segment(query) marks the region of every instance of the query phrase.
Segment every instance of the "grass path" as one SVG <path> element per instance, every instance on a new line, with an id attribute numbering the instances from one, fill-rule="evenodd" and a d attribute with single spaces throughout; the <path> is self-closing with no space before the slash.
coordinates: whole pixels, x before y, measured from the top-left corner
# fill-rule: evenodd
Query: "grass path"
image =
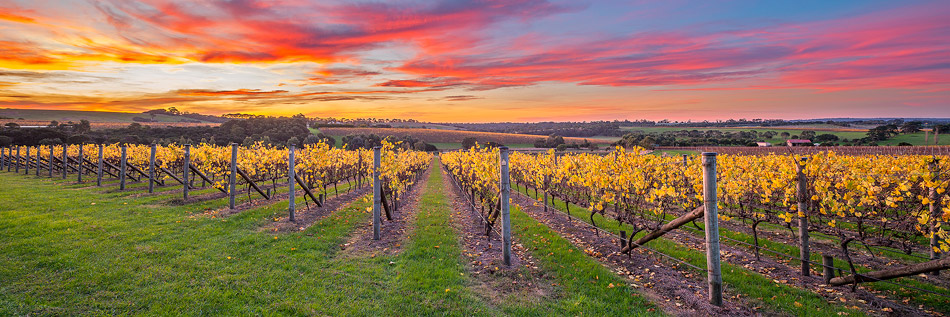
<path id="1" fill-rule="evenodd" d="M 278 234 L 261 230 L 267 223 L 286 214 L 287 201 L 260 206 L 223 219 L 194 215 L 222 202 L 218 199 L 179 206 L 161 204 L 175 193 L 133 197 L 144 190 L 139 185 L 124 192 L 110 192 L 62 181 L 0 173 L 0 245 L 0 315 L 154 314 L 169 315 L 259 315 L 284 314 L 329 315 L 367 314 L 384 315 L 504 315 L 649 314 L 653 306 L 624 286 L 622 280 L 558 236 L 522 214 L 513 211 L 515 231 L 559 284 L 550 299 L 529 301 L 507 298 L 497 303 L 478 295 L 466 270 L 456 229 L 449 225 L 451 211 L 440 172 L 432 172 L 423 195 L 403 251 L 397 254 L 347 254 L 339 247 L 369 216 L 370 199 L 364 196 L 312 224 L 306 231 Z"/>

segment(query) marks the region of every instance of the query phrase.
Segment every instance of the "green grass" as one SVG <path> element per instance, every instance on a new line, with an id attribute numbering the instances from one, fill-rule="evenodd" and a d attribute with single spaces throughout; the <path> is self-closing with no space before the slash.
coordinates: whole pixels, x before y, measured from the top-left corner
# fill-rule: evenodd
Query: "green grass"
<path id="1" fill-rule="evenodd" d="M 916 132 L 918 133 L 906 134 L 900 134 L 889 139 L 884 141 L 878 142 L 879 145 L 897 145 L 903 142 L 909 143 L 913 145 L 930 145 L 934 145 L 933 140 L 934 136 L 933 133 L 930 133 L 927 144 L 925 144 L 924 140 L 925 136 L 925 132 Z M 940 145 L 950 145 L 950 135 L 941 135 L 938 140 Z"/>
<path id="2" fill-rule="evenodd" d="M 544 234 L 544 241 L 526 239 L 525 243 L 536 243 L 536 254 L 565 254 L 554 258 L 542 258 L 540 265 L 555 268 L 556 281 L 565 288 L 555 290 L 553 297 L 538 302 L 506 297 L 497 302 L 478 296 L 467 273 L 455 229 L 448 225 L 450 210 L 442 185 L 442 174 L 433 172 L 421 200 L 417 218 L 403 252 L 396 255 L 339 251 L 357 225 L 368 220 L 369 199 L 364 197 L 322 219 L 304 231 L 279 234 L 260 230 L 276 217 L 286 216 L 287 201 L 280 201 L 224 218 L 193 215 L 208 208 L 220 208 L 226 199 L 214 199 L 177 207 L 161 204 L 181 193 L 161 193 L 145 197 L 129 197 L 144 190 L 143 184 L 130 184 L 127 192 L 115 192 L 68 180 L 37 178 L 0 172 L 0 253 L 0 315 L 98 315 L 131 314 L 164 315 L 458 315 L 553 315 L 632 312 L 636 316 L 653 307 L 624 287 L 620 279 L 586 256 L 549 231 L 540 231 L 522 216 L 513 223 L 530 227 L 515 231 L 534 238 Z M 594 276 L 619 285 L 614 288 L 592 288 L 584 278 Z M 577 261 L 577 266 L 560 267 L 561 261 Z"/>
<path id="3" fill-rule="evenodd" d="M 776 283 L 770 278 L 753 271 L 723 261 L 721 265 L 724 287 L 728 291 L 741 294 L 745 298 L 751 300 L 769 313 L 774 314 L 807 315 L 833 315 L 839 312 L 846 312 L 853 315 L 862 315 L 862 312 L 837 305 L 831 305 L 820 296 L 812 292 L 787 285 Z M 705 251 L 688 248 L 671 240 L 662 237 L 650 242 L 648 246 L 691 264 L 702 268 L 706 267 Z M 616 234 L 621 230 L 633 232 L 632 227 L 627 224 L 623 224 L 611 218 L 606 218 L 598 214 L 594 216 L 596 225 L 603 230 Z M 587 209 L 570 203 L 569 208 L 571 214 L 590 224 Z M 552 201 L 560 212 L 564 212 L 564 202 L 556 198 Z M 526 194 L 526 187 L 516 186 L 518 191 Z M 700 274 L 706 271 L 695 271 Z"/>

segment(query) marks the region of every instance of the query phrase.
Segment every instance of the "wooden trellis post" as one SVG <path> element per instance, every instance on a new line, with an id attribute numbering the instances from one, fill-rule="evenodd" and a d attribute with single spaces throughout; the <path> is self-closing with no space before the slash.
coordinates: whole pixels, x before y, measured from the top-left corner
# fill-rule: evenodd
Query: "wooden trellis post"
<path id="1" fill-rule="evenodd" d="M 823 273 L 823 279 L 825 284 L 830 284 L 831 279 L 835 276 L 833 264 L 833 257 L 828 255 L 822 255 Z"/>
<path id="2" fill-rule="evenodd" d="M 98 144 L 98 151 L 97 174 L 97 186 L 102 186 L 102 182 L 104 157 L 104 145 L 102 144 Z"/>
<path id="3" fill-rule="evenodd" d="M 77 182 L 81 183 L 82 181 L 83 171 L 82 169 L 84 161 L 83 144 L 79 144 L 78 154 L 79 156 L 78 164 L 77 169 Z"/>
<path id="4" fill-rule="evenodd" d="M 125 190 L 127 163 L 127 145 L 123 144 L 121 147 L 120 166 L 119 176 L 120 180 L 120 190 Z"/>
<path id="5" fill-rule="evenodd" d="M 17 173 L 18 175 L 20 168 L 20 156 L 21 158 L 20 150 L 21 146 L 17 145 L 16 150 L 16 160 L 15 173 Z"/>
<path id="6" fill-rule="evenodd" d="M 156 160 L 157 145 L 153 143 L 150 147 L 149 175 L 149 179 L 148 190 L 149 193 L 153 193 L 154 189 L 154 184 Z"/>
<path id="7" fill-rule="evenodd" d="M 190 183 L 189 177 L 191 165 L 190 164 L 190 150 L 191 144 L 184 144 L 184 165 L 182 177 L 183 187 L 183 200 L 187 200 L 188 198 Z"/>
<path id="8" fill-rule="evenodd" d="M 25 170 L 25 175 L 29 175 L 30 171 L 31 151 L 31 147 L 26 145 L 25 162 L 24 166 Z"/>
<path id="9" fill-rule="evenodd" d="M 504 146 L 500 148 L 500 167 L 501 173 L 500 177 L 501 201 L 502 234 L 503 238 L 503 258 L 505 265 L 510 266 L 511 264 L 511 239 L 510 216 L 510 190 L 509 167 L 509 158 L 508 147 Z"/>
<path id="10" fill-rule="evenodd" d="M 40 173 L 41 165 L 40 158 L 41 160 L 41 149 L 42 147 L 43 146 L 40 145 L 36 146 L 35 169 L 35 176 L 39 177 Z"/>
<path id="11" fill-rule="evenodd" d="M 717 178 L 717 168 L 716 164 L 717 153 L 711 152 L 702 153 L 703 179 L 703 193 L 705 213 L 705 229 L 707 253 L 707 278 L 709 289 L 709 302 L 713 305 L 718 306 L 722 306 L 722 280 L 720 262 L 720 247 L 718 223 Z"/>
<path id="12" fill-rule="evenodd" d="M 232 151 L 230 168 L 229 187 L 229 208 L 234 210 L 235 206 L 236 182 L 237 172 L 237 164 L 238 144 L 232 142 Z"/>
<path id="13" fill-rule="evenodd" d="M 931 226 L 930 231 L 930 260 L 938 260 L 941 256 L 939 249 L 939 238 L 936 233 L 940 228 L 940 223 L 941 215 L 943 214 L 941 196 L 937 193 L 936 188 L 930 188 L 929 195 L 930 204 L 929 206 Z M 932 180 L 935 184 L 940 182 L 939 177 L 940 173 L 939 166 L 939 159 L 934 157 L 930 163 L 929 168 L 932 176 Z M 931 271 L 929 275 L 939 275 L 939 271 Z"/>
<path id="14" fill-rule="evenodd" d="M 295 216 L 295 149 L 294 145 L 289 145 L 288 156 L 288 162 L 289 166 L 288 171 L 289 202 L 289 219 L 292 223 L 296 221 Z"/>
<path id="15" fill-rule="evenodd" d="M 53 178 L 54 162 L 54 146 L 49 144 L 48 168 L 48 174 L 49 178 Z"/>
<path id="16" fill-rule="evenodd" d="M 807 191 L 807 179 L 805 173 L 805 165 L 808 159 L 803 157 L 800 164 L 797 165 L 798 169 L 798 188 L 797 186 L 798 198 L 799 226 L 800 254 L 801 262 L 801 271 L 803 276 L 810 276 L 810 259 L 807 205 L 809 198 Z"/>
<path id="17" fill-rule="evenodd" d="M 68 149 L 68 145 L 63 145 L 62 157 L 63 169 L 62 173 L 62 177 L 63 179 L 67 179 L 68 169 L 68 152 L 67 154 Z"/>
<path id="18" fill-rule="evenodd" d="M 373 148 L 374 152 L 373 185 L 373 224 L 374 240 L 380 240 L 381 213 L 381 185 L 380 176 L 381 156 L 380 152 L 382 147 L 377 146 Z"/>

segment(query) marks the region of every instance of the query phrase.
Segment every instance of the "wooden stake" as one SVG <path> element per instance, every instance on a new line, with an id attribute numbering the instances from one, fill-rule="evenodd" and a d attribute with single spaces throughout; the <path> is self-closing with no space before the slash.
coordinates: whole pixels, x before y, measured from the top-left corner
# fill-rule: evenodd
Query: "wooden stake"
<path id="1" fill-rule="evenodd" d="M 124 190 L 125 188 L 127 169 L 127 144 L 121 145 L 120 169 L 119 173 L 120 181 L 120 190 Z"/>
<path id="2" fill-rule="evenodd" d="M 288 162 L 289 166 L 288 171 L 289 202 L 289 219 L 291 222 L 295 222 L 295 156 L 295 150 L 294 145 L 289 145 L 288 156 Z"/>
<path id="3" fill-rule="evenodd" d="M 797 189 L 798 195 L 799 227 L 800 252 L 801 268 L 801 272 L 803 276 L 810 276 L 810 267 L 809 263 L 810 259 L 807 205 L 809 197 L 807 191 L 807 179 L 804 171 L 807 158 L 802 157 L 801 160 L 801 164 L 797 164 L 798 170 L 798 185 Z"/>
<path id="4" fill-rule="evenodd" d="M 511 266 L 511 239 L 510 216 L 510 190 L 509 167 L 509 148 L 503 145 L 500 149 L 500 162 L 501 176 L 500 174 L 501 204 L 502 232 L 503 240 L 503 259 L 506 266 Z"/>
<path id="5" fill-rule="evenodd" d="M 835 276 L 833 264 L 833 257 L 828 255 L 822 255 L 823 273 L 824 284 L 830 284 L 831 279 Z"/>
<path id="6" fill-rule="evenodd" d="M 229 208 L 234 210 L 235 206 L 236 185 L 237 169 L 237 164 L 238 144 L 232 143 L 231 163 L 230 168 L 231 168 L 229 182 Z"/>
<path id="7" fill-rule="evenodd" d="M 381 165 L 380 146 L 373 147 L 374 152 L 373 175 L 374 180 L 373 185 L 373 226 L 374 240 L 380 240 L 381 212 L 381 204 L 382 200 L 381 193 L 380 168 Z"/>
<path id="8" fill-rule="evenodd" d="M 78 155 L 79 155 L 77 177 L 77 182 L 81 183 L 83 181 L 82 178 L 83 173 L 82 169 L 82 165 L 84 157 L 83 148 L 83 144 L 79 144 L 79 150 Z"/>
<path id="9" fill-rule="evenodd" d="M 25 150 L 26 150 L 25 157 L 25 162 L 24 167 L 25 171 L 25 175 L 29 175 L 30 171 L 31 151 L 31 147 L 26 145 Z"/>
<path id="10" fill-rule="evenodd" d="M 720 262 L 720 253 L 718 221 L 717 188 L 717 168 L 716 163 L 717 153 L 711 152 L 702 153 L 703 177 L 703 192 L 705 215 L 705 228 L 707 252 L 707 277 L 709 288 L 709 302 L 713 305 L 718 306 L 722 306 L 722 280 Z"/>
<path id="11" fill-rule="evenodd" d="M 190 168 L 191 167 L 190 160 L 190 150 L 191 144 L 185 144 L 184 147 L 184 159 L 183 157 L 184 162 L 182 178 L 183 186 L 183 200 L 187 200 L 189 192 L 190 184 L 189 175 L 191 171 Z"/>
<path id="12" fill-rule="evenodd" d="M 65 179 L 67 178 L 68 170 L 68 160 L 67 151 L 68 145 L 63 144 L 63 148 L 62 155 L 63 169 L 62 174 L 62 178 Z"/>
<path id="13" fill-rule="evenodd" d="M 936 260 L 940 258 L 941 254 L 939 251 L 939 239 L 937 232 L 940 228 L 940 220 L 943 213 L 941 200 L 942 196 L 937 193 L 936 188 L 930 188 L 929 195 L 930 204 L 929 206 L 931 226 L 930 231 L 930 260 Z M 940 182 L 939 177 L 940 173 L 939 166 L 939 159 L 934 157 L 930 163 L 929 166 L 932 177 L 932 181 L 936 183 Z M 930 275 L 938 276 L 940 271 L 931 271 Z"/>
<path id="14" fill-rule="evenodd" d="M 148 190 L 149 194 L 154 192 L 154 183 L 156 159 L 157 145 L 155 144 L 151 144 L 150 149 L 149 176 L 148 174 L 149 179 Z"/>
<path id="15" fill-rule="evenodd" d="M 98 153 L 97 176 L 97 186 L 102 186 L 103 169 L 104 157 L 104 145 L 102 144 L 98 144 Z"/>

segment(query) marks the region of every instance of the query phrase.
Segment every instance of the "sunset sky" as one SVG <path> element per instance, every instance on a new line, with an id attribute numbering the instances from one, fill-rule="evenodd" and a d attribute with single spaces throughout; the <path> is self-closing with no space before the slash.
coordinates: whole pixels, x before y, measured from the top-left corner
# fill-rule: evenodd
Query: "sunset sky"
<path id="1" fill-rule="evenodd" d="M 950 1 L 538 1 L 534 0 L 484 1 L 190 1 L 0 0 L 0 108 L 137 111 L 174 106 L 187 111 L 214 114 L 241 112 L 254 114 L 397 118 L 452 122 L 640 119 L 705 120 L 737 118 L 906 117 L 950 117 Z"/>

